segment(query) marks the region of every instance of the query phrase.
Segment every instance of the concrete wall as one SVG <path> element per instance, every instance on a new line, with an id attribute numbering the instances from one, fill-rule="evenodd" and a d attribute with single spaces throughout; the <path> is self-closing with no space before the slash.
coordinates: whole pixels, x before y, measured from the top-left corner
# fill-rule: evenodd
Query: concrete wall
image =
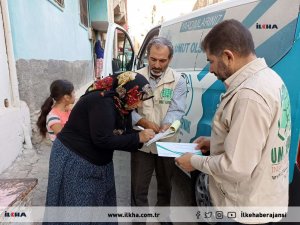
<path id="1" fill-rule="evenodd" d="M 33 59 L 29 60 L 19 59 L 16 64 L 18 75 L 19 84 L 20 98 L 25 100 L 29 107 L 32 113 L 39 110 L 41 106 L 44 101 L 50 94 L 50 84 L 53 80 L 60 79 L 66 79 L 71 81 L 75 86 L 76 90 L 88 83 L 92 82 L 91 62 L 82 60 L 75 61 L 55 60 L 37 60 Z"/>
<path id="2" fill-rule="evenodd" d="M 1 161 L 0 166 L 0 173 L 10 165 L 15 159 L 21 151 L 23 146 L 22 144 L 24 140 L 23 130 L 21 125 L 22 123 L 21 113 L 20 109 L 16 108 L 9 108 L 5 109 L 0 109 L 0 123 L 1 127 L 0 132 L 0 142 L 1 146 L 0 151 L 0 157 Z"/>

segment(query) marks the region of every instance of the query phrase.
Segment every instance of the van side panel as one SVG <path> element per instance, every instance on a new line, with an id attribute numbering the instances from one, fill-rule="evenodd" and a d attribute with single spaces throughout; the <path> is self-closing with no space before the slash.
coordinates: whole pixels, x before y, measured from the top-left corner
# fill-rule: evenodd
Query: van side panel
<path id="1" fill-rule="evenodd" d="M 292 118 L 292 132 L 290 154 L 290 181 L 292 180 L 294 173 L 293 169 L 295 164 L 297 151 L 298 147 L 300 128 L 300 87 L 299 89 L 300 81 L 300 20 L 298 15 L 297 28 L 295 35 L 295 41 L 293 46 L 291 50 L 287 53 L 285 57 L 272 67 L 282 78 L 287 86 L 290 97 L 291 104 Z"/>
<path id="2" fill-rule="evenodd" d="M 256 48 L 256 53 L 258 57 L 264 57 L 268 65 L 278 73 L 284 81 L 289 91 L 291 103 L 292 121 L 292 131 L 291 144 L 289 156 L 290 162 L 289 177 L 292 182 L 294 171 L 294 167 L 297 151 L 299 136 L 299 128 L 300 124 L 299 111 L 299 98 L 300 93 L 296 85 L 300 82 L 300 77 L 296 75 L 296 71 L 300 71 L 299 63 L 295 63 L 297 58 L 299 62 L 300 56 L 299 41 L 296 40 L 299 35 L 299 1 L 290 1 L 288 5 L 285 1 L 268 1 L 261 1 L 247 17 L 242 21 L 244 25 L 248 27 L 252 33 Z M 298 33 L 296 30 L 298 26 Z"/>

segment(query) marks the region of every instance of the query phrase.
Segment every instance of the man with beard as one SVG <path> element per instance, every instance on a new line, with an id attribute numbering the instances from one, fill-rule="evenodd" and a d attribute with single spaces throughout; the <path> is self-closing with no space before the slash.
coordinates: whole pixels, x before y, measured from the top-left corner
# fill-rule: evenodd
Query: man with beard
<path id="1" fill-rule="evenodd" d="M 225 20 L 214 27 L 206 36 L 202 43 L 202 48 L 206 53 L 210 66 L 210 72 L 215 74 L 217 78 L 223 81 L 227 89 L 222 98 L 213 120 L 212 124 L 211 139 L 200 137 L 194 141 L 204 154 L 210 150 L 210 156 L 198 156 L 187 153 L 175 160 L 179 166 L 187 171 L 199 170 L 209 175 L 209 190 L 213 205 L 217 207 L 288 207 L 288 190 L 289 185 L 288 178 L 289 153 L 291 129 L 290 104 L 288 92 L 281 78 L 271 69 L 267 65 L 264 59 L 256 57 L 251 33 L 239 22 L 235 20 Z M 256 224 L 272 222 L 281 218 L 257 218 Z M 238 217 L 234 220 L 244 223 L 251 222 Z M 280 151 L 280 157 L 276 157 Z"/>
<path id="2" fill-rule="evenodd" d="M 143 104 L 141 108 L 138 108 L 138 113 L 132 114 L 134 124 L 146 128 L 153 129 L 156 133 L 166 131 L 175 120 L 180 120 L 185 112 L 186 88 L 186 84 L 185 79 L 168 66 L 173 56 L 173 47 L 170 41 L 163 37 L 154 37 L 149 43 L 147 47 L 148 66 L 137 71 L 139 73 L 145 76 L 149 82 L 154 94 L 154 98 L 149 103 Z M 157 206 L 170 206 L 171 192 L 171 180 L 175 167 L 174 158 L 162 157 L 158 157 L 155 143 L 144 147 L 131 155 L 132 202 L 132 206 L 148 206 L 148 191 L 153 172 L 155 171 L 157 183 Z M 163 141 L 176 141 L 176 134 L 172 137 Z M 160 224 L 171 224 L 168 220 Z"/>

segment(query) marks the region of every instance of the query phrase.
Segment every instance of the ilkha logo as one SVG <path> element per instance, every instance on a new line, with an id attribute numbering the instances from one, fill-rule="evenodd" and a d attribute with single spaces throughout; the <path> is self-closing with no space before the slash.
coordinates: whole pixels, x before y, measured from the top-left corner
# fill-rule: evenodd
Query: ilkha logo
<path id="1" fill-rule="evenodd" d="M 25 212 L 9 212 L 5 211 L 4 216 L 5 217 L 27 217 Z"/>
<path id="2" fill-rule="evenodd" d="M 278 26 L 275 24 L 262 24 L 256 23 L 256 29 L 278 29 Z"/>

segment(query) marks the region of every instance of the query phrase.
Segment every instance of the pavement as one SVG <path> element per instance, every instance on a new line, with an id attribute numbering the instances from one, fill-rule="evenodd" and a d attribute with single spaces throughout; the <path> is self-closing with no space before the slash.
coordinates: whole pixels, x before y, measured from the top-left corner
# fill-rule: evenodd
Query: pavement
<path id="1" fill-rule="evenodd" d="M 47 184 L 49 159 L 51 150 L 51 141 L 44 141 L 34 144 L 33 149 L 24 149 L 17 159 L 13 163 L 10 167 L 0 174 L 0 178 L 38 178 L 38 184 L 33 194 L 32 206 L 45 206 Z M 115 151 L 114 156 L 114 163 L 117 199 L 117 206 L 130 206 L 130 152 Z M 191 206 L 191 191 L 190 179 L 178 168 L 176 168 L 172 193 L 171 205 L 176 206 Z M 155 179 L 152 179 L 149 191 L 149 205 L 155 205 L 156 201 L 156 184 Z M 146 224 L 156 225 L 160 223 L 148 223 Z M 174 223 L 178 225 L 187 223 Z M 131 223 L 122 223 L 126 225 Z M 152 178 L 156 178 L 154 174 Z"/>

